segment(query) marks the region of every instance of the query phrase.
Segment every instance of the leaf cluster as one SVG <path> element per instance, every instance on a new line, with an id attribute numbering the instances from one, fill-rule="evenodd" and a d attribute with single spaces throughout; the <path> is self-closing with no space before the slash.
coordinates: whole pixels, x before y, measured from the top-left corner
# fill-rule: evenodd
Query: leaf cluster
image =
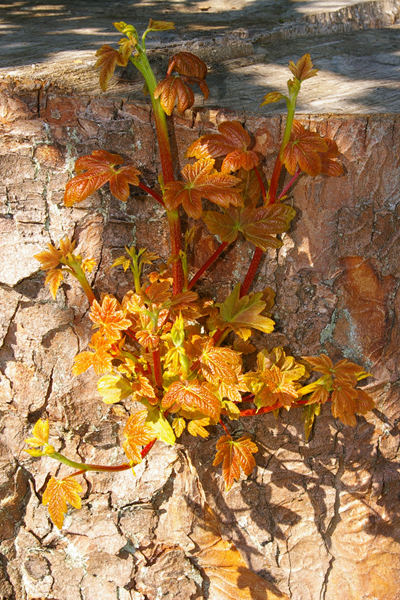
<path id="1" fill-rule="evenodd" d="M 238 437 L 230 431 L 231 422 L 258 414 L 302 407 L 307 440 L 322 405 L 330 401 L 333 416 L 347 425 L 356 425 L 356 414 L 364 414 L 374 406 L 372 398 L 357 383 L 369 375 L 356 364 L 344 359 L 335 364 L 325 355 L 296 359 L 283 348 L 267 344 L 253 358 L 251 371 L 245 367 L 244 355 L 257 352 L 250 340 L 255 331 L 269 335 L 274 329 L 272 310 L 274 293 L 269 288 L 258 292 L 248 292 L 258 263 L 254 259 L 247 278 L 249 285 L 237 282 L 223 302 L 199 297 L 193 285 L 226 247 L 242 236 L 259 259 L 263 252 L 279 248 L 297 212 L 286 201 L 286 188 L 278 195 L 271 191 L 283 165 L 290 174 L 340 176 L 343 172 L 335 142 L 307 129 L 293 118 L 297 95 L 303 82 L 317 74 L 308 54 L 288 65 L 293 76 L 288 82 L 288 97 L 274 91 L 265 97 L 263 105 L 285 98 L 288 108 L 288 120 L 269 189 L 262 170 L 262 157 L 254 149 L 253 137 L 238 120 L 220 122 L 217 132 L 205 134 L 190 145 L 179 177 L 171 176 L 172 168 L 164 169 L 158 189 L 148 189 L 136 167 L 120 155 L 99 149 L 76 160 L 76 175 L 67 183 L 64 200 L 71 207 L 107 184 L 112 195 L 124 202 L 129 200 L 132 185 L 149 192 L 164 208 L 171 232 L 171 257 L 166 266 L 152 249 L 129 247 L 112 264 L 132 274 L 133 286 L 120 300 L 112 292 L 96 297 L 86 277 L 95 264 L 75 253 L 75 244 L 66 238 L 36 256 L 46 274 L 51 293 L 54 298 L 66 272 L 73 274 L 81 284 L 90 302 L 89 316 L 93 331 L 88 349 L 76 354 L 72 371 L 76 377 L 91 368 L 99 378 L 97 388 L 102 401 L 110 405 L 122 403 L 130 414 L 124 426 L 122 446 L 130 468 L 140 463 L 156 439 L 171 445 L 186 434 L 205 438 L 219 426 L 224 430 L 216 445 L 215 466 L 221 465 L 227 491 L 239 477 L 253 472 L 258 445 L 247 433 Z M 171 115 L 176 104 L 180 112 L 194 104 L 193 84 L 197 84 L 207 98 L 206 66 L 198 57 L 182 51 L 171 58 L 165 78 L 156 85 L 145 55 L 145 39 L 148 32 L 172 29 L 173 23 L 151 20 L 140 41 L 135 27 L 122 22 L 113 24 L 123 34 L 118 51 L 104 45 L 97 53 L 101 87 L 105 90 L 117 65 L 124 66 L 130 59 L 144 76 L 152 97 L 158 133 L 166 130 L 165 115 Z M 196 251 L 193 229 L 187 232 L 185 246 L 180 243 L 179 215 L 183 209 L 190 219 L 198 219 L 221 242 L 220 249 L 190 281 L 189 277 L 188 250 Z M 71 478 L 49 480 L 43 499 L 56 526 L 61 527 L 68 504 L 79 508 L 81 487 Z M 48 443 L 48 423 L 38 420 L 26 451 L 35 456 L 47 454 L 71 466 L 76 464 L 57 453 Z M 158 140 L 163 161 L 172 162 L 169 147 L 162 135 Z"/>

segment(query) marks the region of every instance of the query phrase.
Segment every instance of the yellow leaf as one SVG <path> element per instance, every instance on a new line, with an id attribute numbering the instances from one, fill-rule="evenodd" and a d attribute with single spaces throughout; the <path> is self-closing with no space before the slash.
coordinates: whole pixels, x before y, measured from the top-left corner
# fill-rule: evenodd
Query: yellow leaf
<path id="1" fill-rule="evenodd" d="M 81 499 L 79 495 L 83 490 L 79 483 L 72 477 L 69 477 L 61 480 L 51 477 L 44 492 L 42 500 L 43 505 L 48 505 L 48 509 L 50 517 L 53 523 L 60 529 L 62 528 L 65 513 L 67 512 L 67 503 L 77 509 L 81 508 Z"/>
<path id="2" fill-rule="evenodd" d="M 132 387 L 129 381 L 117 374 L 106 374 L 98 380 L 97 388 L 102 397 L 103 402 L 107 404 L 112 404 L 123 400 L 132 394 Z"/>
<path id="3" fill-rule="evenodd" d="M 45 284 L 48 284 L 50 292 L 54 300 L 56 297 L 57 291 L 60 285 L 63 280 L 63 273 L 61 269 L 53 269 L 48 272 L 45 280 Z"/>
<path id="4" fill-rule="evenodd" d="M 152 31 L 161 31 L 174 29 L 175 27 L 174 23 L 169 21 L 154 20 L 150 18 L 147 28 L 147 30 Z"/>
<path id="5" fill-rule="evenodd" d="M 39 419 L 35 424 L 33 428 L 32 432 L 35 438 L 43 444 L 47 443 L 48 442 L 49 432 L 49 423 L 47 419 L 43 420 Z"/>
<path id="6" fill-rule="evenodd" d="M 192 420 L 188 422 L 188 431 L 191 435 L 195 437 L 199 436 L 203 438 L 208 437 L 209 433 L 204 427 L 210 425 L 210 418 L 203 418 L 201 419 Z"/>
<path id="7" fill-rule="evenodd" d="M 125 273 L 129 267 L 130 263 L 130 259 L 128 258 L 124 255 L 123 255 L 121 256 L 120 256 L 115 260 L 111 266 L 111 268 L 113 268 L 121 265 L 123 268 Z"/>
<path id="8" fill-rule="evenodd" d="M 172 427 L 174 431 L 177 438 L 179 438 L 182 434 L 186 426 L 186 423 L 184 418 L 180 417 L 177 417 L 173 419 L 172 423 Z"/>

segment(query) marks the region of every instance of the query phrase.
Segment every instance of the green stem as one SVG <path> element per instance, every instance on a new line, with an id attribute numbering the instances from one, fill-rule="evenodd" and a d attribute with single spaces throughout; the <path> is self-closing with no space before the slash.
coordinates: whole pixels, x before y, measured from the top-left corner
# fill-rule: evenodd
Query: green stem
<path id="1" fill-rule="evenodd" d="M 175 180 L 172 156 L 167 124 L 166 116 L 158 98 L 154 98 L 154 93 L 157 83 L 146 54 L 144 48 L 138 46 L 138 55 L 131 59 L 133 63 L 143 76 L 146 82 L 150 96 L 154 113 L 159 152 L 163 178 L 163 184 L 165 185 Z M 167 211 L 167 216 L 170 232 L 171 241 L 172 267 L 173 277 L 174 281 L 173 286 L 173 293 L 176 295 L 182 291 L 184 283 L 183 271 L 180 259 L 181 241 L 181 228 L 178 210 Z"/>
<path id="2" fill-rule="evenodd" d="M 63 455 L 57 452 L 46 455 L 70 467 L 79 470 L 68 476 L 69 477 L 78 475 L 88 471 L 107 472 L 118 472 L 126 470 L 133 466 L 129 463 L 123 463 L 119 465 L 101 465 L 80 463 L 69 459 Z M 157 438 L 156 438 L 143 447 L 141 454 L 142 459 L 146 456 L 153 446 Z"/>
<path id="3" fill-rule="evenodd" d="M 76 462 L 69 459 L 63 455 L 57 452 L 48 455 L 49 457 L 54 459 L 72 468 L 77 469 L 84 472 L 89 471 L 121 471 L 130 468 L 129 463 L 124 463 L 120 465 L 112 466 L 106 465 L 88 464 Z"/>
<path id="4" fill-rule="evenodd" d="M 295 79 L 293 84 L 289 91 L 289 97 L 287 100 L 287 117 L 283 136 L 278 155 L 276 159 L 269 189 L 267 199 L 267 204 L 275 203 L 280 176 L 283 165 L 281 159 L 282 153 L 290 138 L 296 108 L 297 98 L 300 88 L 300 82 Z"/>
<path id="5" fill-rule="evenodd" d="M 274 203 L 277 198 L 277 192 L 283 164 L 281 160 L 282 153 L 290 138 L 296 106 L 297 98 L 300 88 L 301 82 L 294 78 L 292 86 L 289 90 L 289 97 L 287 100 L 287 116 L 284 133 L 278 154 L 275 163 L 267 196 L 265 203 L 266 205 Z M 240 296 L 245 295 L 250 288 L 256 274 L 263 253 L 261 249 L 256 248 L 251 262 L 240 291 Z"/>
<path id="6" fill-rule="evenodd" d="M 69 260 L 71 261 L 66 260 L 65 264 L 69 266 L 70 271 L 75 277 L 79 282 L 83 290 L 87 297 L 90 304 L 91 305 L 95 299 L 94 293 L 87 279 L 84 271 L 82 268 L 80 263 L 75 260 Z"/>

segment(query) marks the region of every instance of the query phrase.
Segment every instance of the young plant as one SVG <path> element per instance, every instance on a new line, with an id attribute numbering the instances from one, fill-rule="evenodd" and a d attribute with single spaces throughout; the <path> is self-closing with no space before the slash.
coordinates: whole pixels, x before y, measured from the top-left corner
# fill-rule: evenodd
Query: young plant
<path id="1" fill-rule="evenodd" d="M 134 467 L 148 454 L 156 440 L 172 445 L 186 432 L 193 436 L 208 437 L 210 427 L 223 430 L 216 444 L 215 466 L 221 465 L 227 491 L 243 473 L 248 476 L 254 468 L 257 444 L 248 433 L 237 438 L 231 433 L 230 422 L 251 416 L 301 407 L 307 440 L 322 404 L 330 402 L 332 415 L 347 425 L 356 425 L 356 414 L 364 414 L 375 406 L 373 400 L 357 383 L 370 375 L 362 367 L 344 358 L 334 365 L 327 355 L 294 357 L 281 347 L 259 350 L 252 370 L 245 370 L 241 356 L 257 352 L 249 340 L 255 330 L 268 334 L 275 328 L 272 313 L 274 294 L 270 287 L 254 293 L 250 291 L 263 252 L 282 246 L 279 236 L 288 230 L 296 212 L 284 199 L 300 176 L 343 175 L 336 142 L 306 129 L 294 119 L 298 95 L 305 80 L 318 74 L 308 53 L 289 66 L 292 76 L 287 83 L 288 95 L 273 92 L 266 95 L 263 104 L 285 100 L 287 108 L 286 126 L 267 188 L 260 167 L 262 157 L 252 149 L 251 137 L 239 121 L 225 121 L 218 125 L 218 133 L 203 135 L 187 149 L 188 161 L 177 178 L 166 119 L 176 107 L 180 113 L 194 104 L 193 84 L 207 97 L 206 64 L 189 52 L 180 52 L 171 58 L 165 79 L 157 83 L 146 54 L 145 39 L 150 32 L 173 28 L 173 23 L 152 20 L 140 39 L 135 27 L 122 22 L 113 24 L 123 34 L 117 50 L 105 45 L 97 52 L 101 86 L 104 91 L 117 65 L 126 66 L 130 61 L 143 75 L 153 108 L 161 166 L 159 186 L 151 189 L 142 182 L 139 169 L 119 155 L 100 149 L 76 160 L 76 174 L 65 187 L 66 207 L 81 201 L 108 183 L 112 194 L 124 203 L 129 200 L 132 186 L 139 187 L 164 208 L 170 232 L 170 257 L 166 267 L 152 249 L 129 247 L 112 265 L 132 273 L 134 288 L 119 300 L 111 292 L 97 298 L 85 275 L 95 263 L 74 254 L 74 243 L 66 238 L 37 255 L 54 298 L 66 272 L 78 279 L 90 304 L 89 316 L 94 330 L 88 350 L 77 354 L 72 371 L 76 377 L 91 367 L 98 376 L 98 391 L 104 404 L 124 403 L 131 413 L 123 431 L 126 462 L 118 465 L 100 465 L 74 462 L 49 445 L 49 422 L 39 419 L 27 444 L 31 456 L 48 456 L 75 470 L 62 480 L 51 477 L 42 499 L 55 525 L 61 529 L 68 504 L 79 509 L 81 487 L 76 478 L 87 471 L 120 471 Z M 240 235 L 255 249 L 244 281 L 236 284 L 224 302 L 200 297 L 194 289 L 197 282 Z M 182 210 L 193 220 L 200 220 L 220 241 L 219 247 L 193 276 L 187 259 L 189 246 L 193 244 L 193 230 L 188 229 L 182 242 L 181 227 Z M 284 168 L 292 177 L 283 190 L 279 186 Z"/>

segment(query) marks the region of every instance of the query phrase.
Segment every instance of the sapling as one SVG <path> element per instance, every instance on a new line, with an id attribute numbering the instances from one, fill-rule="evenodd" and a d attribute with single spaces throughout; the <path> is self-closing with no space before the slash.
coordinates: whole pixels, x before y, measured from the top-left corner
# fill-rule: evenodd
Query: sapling
<path id="1" fill-rule="evenodd" d="M 260 154 L 252 149 L 252 138 L 238 120 L 220 122 L 217 133 L 203 135 L 188 147 L 186 155 L 189 160 L 177 177 L 175 157 L 171 149 L 167 121 L 175 109 L 182 113 L 194 104 L 193 86 L 197 86 L 207 99 L 206 64 L 190 52 L 179 52 L 170 59 L 165 79 L 157 83 L 146 52 L 146 36 L 151 32 L 173 28 L 173 23 L 151 20 L 141 38 L 134 27 L 123 22 L 113 24 L 122 35 L 118 50 L 106 45 L 97 51 L 101 88 L 105 91 L 116 67 L 132 63 L 143 76 L 153 109 L 161 169 L 157 185 L 151 188 L 142 182 L 140 170 L 123 157 L 100 148 L 75 161 L 76 175 L 66 184 L 64 205 L 73 206 L 107 184 L 113 197 L 128 203 L 133 188 L 139 187 L 164 208 L 170 236 L 170 255 L 167 265 L 160 262 L 156 248 L 127 247 L 124 255 L 117 258 L 112 266 L 132 274 L 132 290 L 118 300 L 111 291 L 99 298 L 86 277 L 94 266 L 94 260 L 76 255 L 74 242 L 66 238 L 37 255 L 54 299 L 67 273 L 79 281 L 90 305 L 89 318 L 94 329 L 89 348 L 76 356 L 72 370 L 75 377 L 92 368 L 99 378 L 97 388 L 102 401 L 107 404 L 123 403 L 130 413 L 123 430 L 123 446 L 127 462 L 112 466 L 76 462 L 56 451 L 49 441 L 49 421 L 38 419 L 26 451 L 33 456 L 47 456 L 72 468 L 71 474 L 61 479 L 51 477 L 42 497 L 54 524 L 61 529 L 68 503 L 78 509 L 81 505 L 79 476 L 88 471 L 120 471 L 134 468 L 150 451 L 156 440 L 172 445 L 185 434 L 204 438 L 220 429 L 222 434 L 216 442 L 215 466 L 221 465 L 226 491 L 241 477 L 253 471 L 258 444 L 249 434 L 234 436 L 230 423 L 261 414 L 299 408 L 302 412 L 307 440 L 323 403 L 330 403 L 332 414 L 346 425 L 355 426 L 357 414 L 364 414 L 375 406 L 373 400 L 357 383 L 370 375 L 362 367 L 344 358 L 335 365 L 327 355 L 294 357 L 285 348 L 257 349 L 249 341 L 255 330 L 267 335 L 274 330 L 273 311 L 274 291 L 270 288 L 250 292 L 263 252 L 282 246 L 281 235 L 288 231 L 296 212 L 285 199 L 300 176 L 341 176 L 344 172 L 336 142 L 308 129 L 294 119 L 298 95 L 304 82 L 317 74 L 308 53 L 289 65 L 291 76 L 287 83 L 287 94 L 269 92 L 261 104 L 284 101 L 287 108 L 286 125 L 269 183 L 265 185 Z M 255 249 L 244 280 L 235 284 L 224 302 L 200 296 L 195 289 L 197 283 L 239 235 Z M 189 265 L 189 248 L 196 254 L 192 227 L 182 233 L 181 218 L 183 211 L 193 222 L 201 221 L 221 244 L 195 273 Z M 247 371 L 242 363 L 245 355 L 254 355 L 253 367 Z M 287 185 L 281 186 L 283 170 L 291 174 Z"/>

